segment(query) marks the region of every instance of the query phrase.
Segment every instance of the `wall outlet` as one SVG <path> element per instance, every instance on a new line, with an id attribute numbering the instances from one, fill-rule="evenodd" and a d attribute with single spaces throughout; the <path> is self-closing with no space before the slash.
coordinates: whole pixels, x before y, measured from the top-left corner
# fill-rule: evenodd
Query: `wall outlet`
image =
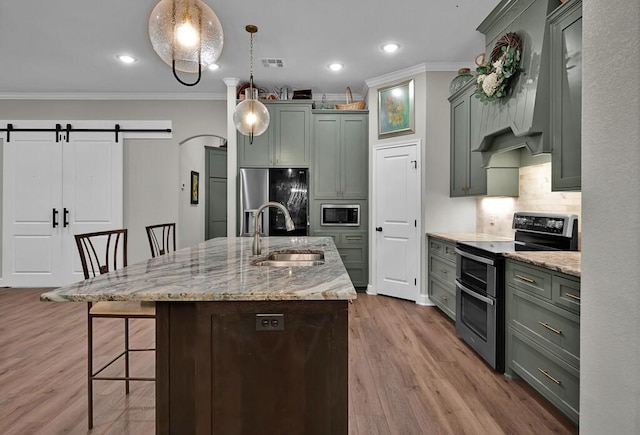
<path id="1" fill-rule="evenodd" d="M 492 225 L 496 224 L 495 223 L 495 219 L 496 221 L 495 215 L 490 215 L 489 218 L 489 223 Z"/>
<path id="2" fill-rule="evenodd" d="M 284 331 L 284 314 L 256 314 L 256 331 Z"/>

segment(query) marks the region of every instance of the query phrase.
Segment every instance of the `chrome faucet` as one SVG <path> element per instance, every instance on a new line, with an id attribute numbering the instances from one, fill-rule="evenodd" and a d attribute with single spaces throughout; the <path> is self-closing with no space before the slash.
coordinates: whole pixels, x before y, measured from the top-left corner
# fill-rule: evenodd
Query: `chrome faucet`
<path id="1" fill-rule="evenodd" d="M 256 211 L 254 215 L 255 226 L 254 233 L 254 238 L 253 242 L 252 251 L 253 255 L 260 255 L 261 251 L 260 235 L 261 229 L 261 222 L 260 215 L 263 210 L 268 207 L 273 207 L 277 208 L 281 210 L 285 216 L 285 224 L 287 231 L 292 231 L 296 228 L 287 209 L 280 203 L 276 202 L 268 202 L 261 205 Z"/>

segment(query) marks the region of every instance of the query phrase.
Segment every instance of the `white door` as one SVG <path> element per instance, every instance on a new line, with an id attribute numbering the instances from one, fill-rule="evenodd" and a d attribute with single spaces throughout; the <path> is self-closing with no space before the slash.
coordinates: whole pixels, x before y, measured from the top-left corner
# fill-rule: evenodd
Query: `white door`
<path id="1" fill-rule="evenodd" d="M 3 286 L 47 286 L 53 283 L 62 266 L 61 243 L 60 235 L 62 223 L 62 142 L 56 142 L 54 132 L 22 132 L 12 134 L 9 142 L 4 141 L 3 212 L 4 229 L 3 238 Z"/>
<path id="2" fill-rule="evenodd" d="M 4 181 L 3 286 L 61 286 L 84 279 L 74 238 L 75 234 L 119 228 L 123 226 L 123 185 L 122 140 L 116 144 L 114 134 L 100 133 L 71 132 L 68 143 L 63 136 L 57 143 L 53 132 L 17 132 L 12 134 L 10 142 L 4 142 Z"/>
<path id="3" fill-rule="evenodd" d="M 420 239 L 418 235 L 418 222 L 420 211 L 420 180 L 418 168 L 417 143 L 407 145 L 376 149 L 375 163 L 376 167 L 374 192 L 375 204 L 375 214 L 374 218 L 376 251 L 376 293 L 416 301 L 419 296 L 419 267 Z"/>

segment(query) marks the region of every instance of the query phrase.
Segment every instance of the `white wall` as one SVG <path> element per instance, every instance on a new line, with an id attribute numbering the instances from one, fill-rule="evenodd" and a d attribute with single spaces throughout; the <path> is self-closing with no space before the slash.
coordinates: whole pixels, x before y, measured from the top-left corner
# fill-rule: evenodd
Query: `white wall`
<path id="1" fill-rule="evenodd" d="M 178 143 L 196 134 L 214 134 L 226 137 L 226 101 L 119 101 L 115 100 L 85 101 L 54 101 L 0 100 L 0 119 L 14 120 L 41 119 L 141 120 L 172 120 L 173 139 L 165 140 L 126 140 L 124 146 L 124 224 L 129 230 L 129 262 L 133 263 L 150 257 L 144 226 L 151 224 L 169 222 L 177 222 L 178 247 L 182 247 L 204 240 L 204 203 L 194 206 L 189 204 L 189 178 L 191 170 L 196 170 L 204 178 L 204 149 L 202 145 L 189 145 L 182 150 Z M 185 191 L 179 190 L 182 182 L 188 183 Z M 203 200 L 204 189 L 199 192 Z"/>
<path id="2" fill-rule="evenodd" d="M 640 126 L 640 83 L 635 77 L 640 69 L 640 2 L 636 0 L 618 0 L 614 2 L 600 1 L 583 1 L 583 72 L 582 173 L 582 203 L 583 227 L 581 335 L 580 430 L 584 435 L 616 434 L 640 434 Z"/>
<path id="3" fill-rule="evenodd" d="M 419 139 L 421 143 L 421 202 L 422 206 L 421 225 L 421 257 L 419 261 L 421 268 L 421 296 L 418 302 L 424 304 L 430 304 L 427 297 L 427 248 L 425 232 L 474 232 L 476 224 L 476 207 L 474 198 L 449 198 L 450 167 L 449 158 L 450 154 L 449 83 L 456 76 L 457 72 L 436 72 L 426 71 L 426 66 L 419 66 L 396 72 L 387 76 L 368 80 L 369 89 L 368 104 L 370 114 L 369 127 L 370 221 L 370 228 L 375 228 L 375 200 L 372 189 L 374 184 L 373 177 L 374 153 L 375 147 Z M 414 79 L 415 133 L 383 139 L 378 139 L 378 89 L 404 81 L 409 79 Z M 372 286 L 376 272 L 375 265 L 375 232 L 371 231 L 369 243 L 369 281 Z"/>

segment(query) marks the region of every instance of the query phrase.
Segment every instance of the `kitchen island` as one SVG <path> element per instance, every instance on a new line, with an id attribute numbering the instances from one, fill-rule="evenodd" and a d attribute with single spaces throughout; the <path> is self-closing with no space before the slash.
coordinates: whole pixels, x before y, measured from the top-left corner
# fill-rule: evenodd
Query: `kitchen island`
<path id="1" fill-rule="evenodd" d="M 156 433 L 323 433 L 344 434 L 348 433 L 348 303 L 357 296 L 332 239 L 319 237 L 273 237 L 263 239 L 263 256 L 251 255 L 252 238 L 218 238 L 43 294 L 42 301 L 153 301 L 156 305 Z M 276 267 L 255 265 L 270 254 L 284 250 L 299 252 L 323 252 L 325 263 L 311 266 Z"/>

